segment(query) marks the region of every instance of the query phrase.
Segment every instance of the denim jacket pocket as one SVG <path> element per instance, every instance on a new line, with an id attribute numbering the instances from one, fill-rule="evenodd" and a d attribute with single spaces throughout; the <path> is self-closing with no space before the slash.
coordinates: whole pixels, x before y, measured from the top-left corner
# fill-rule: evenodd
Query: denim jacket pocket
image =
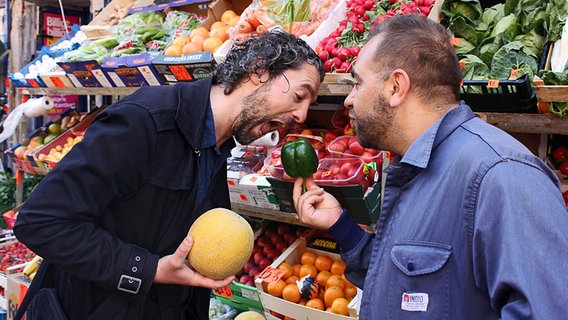
<path id="1" fill-rule="evenodd" d="M 394 245 L 391 250 L 391 263 L 385 266 L 390 274 L 388 288 L 387 310 L 384 319 L 403 319 L 422 320 L 429 319 L 444 320 L 449 319 L 451 292 L 451 268 L 449 263 L 453 247 L 445 244 L 421 241 L 404 241 Z M 404 299 L 409 296 L 415 296 L 426 301 L 415 310 L 406 305 Z"/>
<path id="2" fill-rule="evenodd" d="M 394 264 L 407 276 L 415 276 L 427 274 L 435 272 L 441 268 L 447 261 L 451 254 L 451 246 L 437 243 L 417 242 L 398 243 L 391 249 L 391 258 Z"/>

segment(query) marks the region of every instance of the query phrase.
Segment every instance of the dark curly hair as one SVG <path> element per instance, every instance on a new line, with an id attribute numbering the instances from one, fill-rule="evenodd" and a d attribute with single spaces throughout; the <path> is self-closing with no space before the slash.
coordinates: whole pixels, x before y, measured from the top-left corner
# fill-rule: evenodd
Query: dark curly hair
<path id="1" fill-rule="evenodd" d="M 315 66 L 320 75 L 320 82 L 323 81 L 325 74 L 321 60 L 312 48 L 304 41 L 290 34 L 280 30 L 272 30 L 259 36 L 249 37 L 240 42 L 236 42 L 228 53 L 224 62 L 217 65 L 213 73 L 215 83 L 224 85 L 224 93 L 229 94 L 234 90 L 241 81 L 251 74 L 264 71 L 268 71 L 269 75 L 269 81 L 289 69 L 297 70 L 301 68 L 302 64 L 307 63 Z"/>

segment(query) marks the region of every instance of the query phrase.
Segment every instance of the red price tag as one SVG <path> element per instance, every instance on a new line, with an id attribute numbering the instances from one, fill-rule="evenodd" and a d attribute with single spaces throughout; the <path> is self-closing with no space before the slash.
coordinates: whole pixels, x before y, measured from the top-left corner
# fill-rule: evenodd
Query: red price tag
<path id="1" fill-rule="evenodd" d="M 214 290 L 214 293 L 217 295 L 231 299 L 233 298 L 233 294 L 231 289 L 230 286 L 226 286 L 226 287 L 219 288 Z"/>
<path id="2" fill-rule="evenodd" d="M 170 65 L 168 67 L 178 81 L 188 81 L 193 80 L 193 79 L 186 68 L 182 65 Z"/>
<path id="3" fill-rule="evenodd" d="M 61 79 L 59 77 L 55 76 L 50 76 L 49 78 L 52 82 L 56 88 L 64 88 L 65 86 L 65 85 Z"/>
<path id="4" fill-rule="evenodd" d="M 498 88 L 499 86 L 499 80 L 495 79 L 491 79 L 493 80 L 488 80 L 488 84 L 487 87 L 490 88 Z"/>
<path id="5" fill-rule="evenodd" d="M 459 46 L 460 42 L 461 42 L 461 38 L 451 37 L 450 38 L 450 43 L 454 46 Z"/>
<path id="6" fill-rule="evenodd" d="M 466 64 L 466 62 L 462 61 L 460 61 L 459 64 L 462 69 Z"/>
<path id="7" fill-rule="evenodd" d="M 510 78 L 517 78 L 518 72 L 519 74 L 519 69 L 512 69 L 510 74 Z"/>
<path id="8" fill-rule="evenodd" d="M 275 282 L 282 278 L 282 276 L 287 272 L 284 270 L 282 270 L 274 268 L 270 266 L 268 266 L 256 277 L 264 281 L 269 283 L 271 282 Z"/>

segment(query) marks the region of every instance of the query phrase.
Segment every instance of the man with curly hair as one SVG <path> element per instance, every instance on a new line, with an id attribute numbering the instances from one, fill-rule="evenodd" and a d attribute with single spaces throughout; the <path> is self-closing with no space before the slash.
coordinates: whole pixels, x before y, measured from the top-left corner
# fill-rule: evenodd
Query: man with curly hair
<path id="1" fill-rule="evenodd" d="M 310 104 L 315 101 L 324 73 L 321 61 L 315 52 L 303 41 L 283 32 L 274 31 L 239 43 L 227 54 L 226 61 L 218 65 L 212 77 L 194 82 L 158 87 L 144 87 L 101 111 L 85 133 L 84 139 L 71 150 L 44 179 L 22 207 L 14 230 L 19 240 L 47 261 L 30 289 L 48 287 L 56 288 L 58 300 L 68 319 L 207 319 L 211 289 L 228 285 L 233 277 L 222 280 L 209 279 L 187 266 L 186 257 L 193 243 L 187 232 L 195 219 L 213 207 L 230 207 L 226 177 L 226 160 L 236 142 L 248 144 L 274 129 L 286 132 L 296 124 L 305 121 Z"/>

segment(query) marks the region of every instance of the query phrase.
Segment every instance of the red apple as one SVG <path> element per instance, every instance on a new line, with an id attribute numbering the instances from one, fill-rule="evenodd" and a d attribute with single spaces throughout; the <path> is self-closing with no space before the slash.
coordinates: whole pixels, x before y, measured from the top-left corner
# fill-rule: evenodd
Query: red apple
<path id="1" fill-rule="evenodd" d="M 329 145 L 329 150 L 334 152 L 343 153 L 347 149 L 347 145 L 345 143 L 341 142 L 343 140 L 339 140 Z"/>
<path id="2" fill-rule="evenodd" d="M 251 276 L 247 274 L 247 275 L 240 276 L 242 277 L 239 279 L 239 283 L 244 284 L 245 284 L 250 281 L 252 281 L 252 280 Z"/>
<path id="3" fill-rule="evenodd" d="M 288 247 L 288 241 L 290 240 L 285 240 L 285 242 L 278 243 L 276 246 L 276 249 L 281 253 L 285 251 Z"/>
<path id="4" fill-rule="evenodd" d="M 257 266 L 256 266 L 252 268 L 249 273 L 249 276 L 254 279 L 263 269 L 261 269 Z"/>
<path id="5" fill-rule="evenodd" d="M 262 251 L 264 255 L 268 254 L 270 251 L 274 249 L 274 245 L 272 243 L 268 245 L 264 247 L 263 246 L 263 251 Z"/>
<path id="6" fill-rule="evenodd" d="M 281 235 L 277 234 L 273 234 L 270 238 L 271 238 L 271 243 L 274 245 L 279 244 L 277 243 L 283 242 L 283 239 Z"/>
<path id="7" fill-rule="evenodd" d="M 349 150 L 352 154 L 357 155 L 363 155 L 364 151 L 365 153 L 365 148 L 363 148 L 356 138 L 354 139 L 353 139 L 349 145 Z"/>
<path id="8" fill-rule="evenodd" d="M 282 236 L 287 233 L 290 229 L 290 226 L 287 224 L 283 224 L 285 223 L 281 224 L 277 227 L 277 233 L 281 236 Z"/>
<path id="9" fill-rule="evenodd" d="M 265 255 L 261 252 L 259 252 L 255 254 L 253 258 L 254 262 L 254 263 L 258 265 L 259 261 L 263 259 L 264 257 L 265 259 Z"/>
<path id="10" fill-rule="evenodd" d="M 267 258 L 261 259 L 258 265 L 258 269 L 259 267 L 262 271 L 263 270 L 267 267 L 272 263 L 272 260 Z"/>
<path id="11" fill-rule="evenodd" d="M 263 247 L 270 244 L 270 238 L 264 235 L 262 236 L 260 236 L 257 240 L 257 244 L 261 247 Z"/>
<path id="12" fill-rule="evenodd" d="M 256 266 L 257 265 L 253 262 L 250 261 L 246 263 L 245 264 L 243 268 L 243 271 L 248 274 L 252 268 Z"/>
<path id="13" fill-rule="evenodd" d="M 346 162 L 342 164 L 340 168 L 340 173 L 346 176 L 349 176 L 349 174 L 348 174 L 353 167 L 353 164 L 349 162 Z"/>

